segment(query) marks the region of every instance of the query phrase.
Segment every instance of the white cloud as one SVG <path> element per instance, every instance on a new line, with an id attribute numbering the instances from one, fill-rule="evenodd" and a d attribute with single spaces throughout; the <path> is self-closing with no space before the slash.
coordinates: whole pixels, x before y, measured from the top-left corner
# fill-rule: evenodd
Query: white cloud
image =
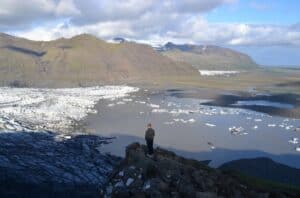
<path id="1" fill-rule="evenodd" d="M 55 10 L 56 14 L 60 16 L 66 16 L 75 15 L 79 15 L 79 17 L 81 13 L 80 10 L 78 10 L 73 1 L 74 0 L 63 0 L 65 1 L 60 1 L 57 5 L 57 6 Z"/>
<path id="2" fill-rule="evenodd" d="M 20 2 L 19 0 L 0 0 L 0 27 L 10 33 L 34 40 L 50 40 L 62 37 L 70 37 L 82 33 L 89 33 L 104 39 L 110 39 L 117 36 L 125 37 L 134 40 L 142 41 L 150 43 L 161 44 L 168 41 L 179 42 L 233 45 L 300 45 L 300 31 L 299 24 L 291 26 L 258 25 L 239 23 L 209 23 L 203 16 L 204 13 L 208 12 L 221 5 L 235 2 L 237 0 L 163 0 L 146 0 L 142 1 L 138 0 L 112 0 L 108 1 L 100 0 L 91 0 L 87 1 L 77 0 L 29 0 Z M 33 26 L 31 24 L 42 24 Z M 55 21 L 59 21 L 58 25 Z"/>

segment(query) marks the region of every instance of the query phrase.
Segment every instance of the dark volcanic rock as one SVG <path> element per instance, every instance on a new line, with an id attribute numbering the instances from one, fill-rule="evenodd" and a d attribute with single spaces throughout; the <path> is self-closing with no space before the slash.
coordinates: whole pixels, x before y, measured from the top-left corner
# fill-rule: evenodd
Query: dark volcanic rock
<path id="1" fill-rule="evenodd" d="M 17 133 L 1 133 L 0 136 L 0 197 L 94 197 L 98 197 L 100 188 L 109 174 L 116 165 L 120 162 L 119 158 L 103 154 L 97 148 L 102 145 L 109 142 L 109 140 L 98 136 L 86 135 L 80 135 L 73 137 L 67 136 L 58 138 L 57 134 L 44 132 L 44 133 L 15 132 Z"/>
<path id="2" fill-rule="evenodd" d="M 194 198 L 237 197 L 290 197 L 280 192 L 269 192 L 262 189 L 258 190 L 246 185 L 233 176 L 223 173 L 219 170 L 208 167 L 205 163 L 194 160 L 188 159 L 178 156 L 174 153 L 159 148 L 155 149 L 155 153 L 152 159 L 145 156 L 146 147 L 137 143 L 133 143 L 126 148 L 126 157 L 116 169 L 112 173 L 105 185 L 104 189 L 101 193 L 101 196 L 106 197 L 170 197 L 174 198 L 181 197 Z"/>

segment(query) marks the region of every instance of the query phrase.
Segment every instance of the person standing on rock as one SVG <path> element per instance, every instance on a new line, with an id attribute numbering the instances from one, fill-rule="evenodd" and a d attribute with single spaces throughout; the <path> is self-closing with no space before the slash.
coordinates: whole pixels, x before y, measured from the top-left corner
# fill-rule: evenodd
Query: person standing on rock
<path id="1" fill-rule="evenodd" d="M 155 134 L 155 130 L 152 128 L 152 124 L 150 122 L 147 126 L 147 129 L 145 133 L 145 138 L 147 145 L 147 155 L 152 156 L 153 154 L 153 143 Z"/>

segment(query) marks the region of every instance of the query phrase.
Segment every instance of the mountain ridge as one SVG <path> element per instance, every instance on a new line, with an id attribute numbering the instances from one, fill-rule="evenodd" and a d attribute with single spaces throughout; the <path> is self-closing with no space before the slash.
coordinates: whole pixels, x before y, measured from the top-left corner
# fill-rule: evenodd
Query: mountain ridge
<path id="1" fill-rule="evenodd" d="M 178 62 L 187 63 L 193 65 L 196 69 L 229 70 L 245 70 L 257 68 L 258 66 L 252 59 L 251 57 L 245 54 L 231 49 L 218 46 L 214 45 L 204 45 L 182 44 L 175 44 L 171 42 L 167 42 L 166 44 L 156 49 L 158 51 L 169 58 L 173 60 Z"/>
<path id="2" fill-rule="evenodd" d="M 123 42 L 118 44 L 112 43 L 108 43 L 89 34 L 81 34 L 68 39 L 66 38 L 61 38 L 51 41 L 33 41 L 4 34 L 0 34 L 0 85 L 4 86 L 17 84 L 24 86 L 58 87 L 63 86 L 84 86 L 97 85 L 103 83 L 159 83 L 168 83 L 184 81 L 192 78 L 197 79 L 198 75 L 198 71 L 188 64 L 184 64 L 178 63 L 156 52 L 148 45 L 131 42 Z"/>

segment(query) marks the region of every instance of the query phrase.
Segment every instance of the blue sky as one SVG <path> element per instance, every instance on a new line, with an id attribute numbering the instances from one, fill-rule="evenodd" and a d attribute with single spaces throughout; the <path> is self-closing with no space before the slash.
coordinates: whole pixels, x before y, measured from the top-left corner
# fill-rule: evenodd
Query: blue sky
<path id="1" fill-rule="evenodd" d="M 290 26 L 299 23 L 300 19 L 300 0 L 279 0 L 275 1 L 269 0 L 252 1 L 242 0 L 234 5 L 224 5 L 217 8 L 213 11 L 205 14 L 207 20 L 212 23 L 241 23 L 258 24 L 262 25 L 266 24 L 284 26 Z M 270 65 L 278 65 L 282 66 L 289 65 L 293 65 L 300 66 L 300 46 L 295 45 L 287 46 L 282 45 L 260 46 L 249 46 L 245 45 L 237 46 L 232 46 L 228 45 L 224 47 L 232 48 L 241 51 L 250 55 L 258 62 L 261 64 Z"/>
<path id="2" fill-rule="evenodd" d="M 109 40 L 115 37 L 124 37 L 128 39 L 153 45 L 160 45 L 169 41 L 177 43 L 210 44 L 224 46 L 245 52 L 261 65 L 300 65 L 300 0 L 294 0 L 183 0 L 75 0 L 0 0 L 0 31 L 34 40 L 51 40 L 63 37 L 68 38 L 83 33 L 92 34 L 102 39 Z"/>
<path id="3" fill-rule="evenodd" d="M 211 22 L 217 22 L 230 23 L 228 22 L 237 23 L 267 24 L 288 25 L 299 23 L 300 19 L 300 0 L 239 0 L 237 4 L 231 5 L 224 5 L 217 8 L 213 11 L 206 14 L 207 20 Z"/>

